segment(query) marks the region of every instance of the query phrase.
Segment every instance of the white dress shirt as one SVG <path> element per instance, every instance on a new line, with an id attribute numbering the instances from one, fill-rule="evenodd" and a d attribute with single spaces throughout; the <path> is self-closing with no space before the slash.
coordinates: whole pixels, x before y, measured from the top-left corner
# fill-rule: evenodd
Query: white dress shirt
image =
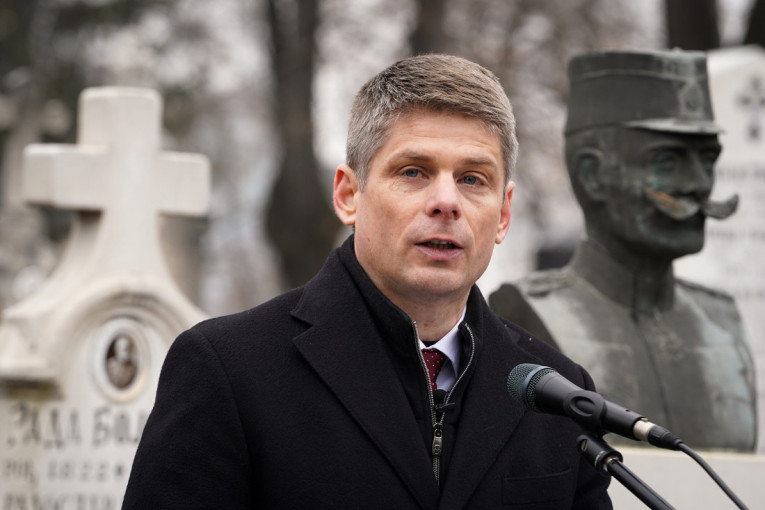
<path id="1" fill-rule="evenodd" d="M 452 388 L 456 381 L 457 376 L 459 372 L 462 353 L 462 345 L 458 329 L 459 325 L 463 320 L 467 309 L 463 309 L 462 316 L 455 326 L 444 336 L 433 344 L 426 346 L 420 339 L 420 349 L 430 348 L 438 350 L 447 357 L 436 379 L 437 388 L 448 391 Z"/>

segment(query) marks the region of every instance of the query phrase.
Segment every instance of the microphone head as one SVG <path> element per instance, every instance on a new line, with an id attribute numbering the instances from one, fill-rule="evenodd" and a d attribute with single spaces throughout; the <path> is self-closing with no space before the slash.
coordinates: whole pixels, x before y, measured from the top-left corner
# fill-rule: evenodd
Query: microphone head
<path id="1" fill-rule="evenodd" d="M 535 402 L 535 389 L 541 378 L 546 375 L 552 373 L 557 373 L 557 371 L 549 367 L 536 364 L 525 363 L 520 364 L 513 368 L 509 374 L 507 381 L 507 389 L 511 396 L 525 405 L 528 409 L 535 410 L 539 410 Z"/>

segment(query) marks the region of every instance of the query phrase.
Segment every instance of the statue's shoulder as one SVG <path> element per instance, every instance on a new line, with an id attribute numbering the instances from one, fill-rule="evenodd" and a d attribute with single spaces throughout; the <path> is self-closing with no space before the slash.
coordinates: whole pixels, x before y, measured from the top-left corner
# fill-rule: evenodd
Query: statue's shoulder
<path id="1" fill-rule="evenodd" d="M 568 285 L 568 277 L 563 270 L 556 269 L 533 272 L 516 281 L 505 283 L 489 295 L 489 305 L 496 314 L 505 319 L 511 321 L 551 346 L 559 348 L 544 319 L 544 311 L 539 308 L 546 296 L 551 296 L 553 292 Z"/>
<path id="2" fill-rule="evenodd" d="M 676 281 L 677 286 L 688 293 L 700 298 L 717 302 L 720 304 L 728 304 L 735 307 L 735 304 L 733 296 L 723 290 L 706 286 L 699 283 L 678 278 Z"/>
<path id="3" fill-rule="evenodd" d="M 560 268 L 533 272 L 516 282 L 516 285 L 522 293 L 534 297 L 541 297 L 561 289 L 568 287 L 572 284 L 572 276 L 570 271 L 566 268 Z"/>
<path id="4" fill-rule="evenodd" d="M 705 317 L 720 326 L 722 330 L 731 332 L 738 338 L 744 339 L 745 335 L 742 324 L 742 319 L 734 297 L 725 291 L 685 280 L 677 279 L 676 284 L 677 295 L 679 301 L 691 301 L 696 310 L 701 310 Z"/>

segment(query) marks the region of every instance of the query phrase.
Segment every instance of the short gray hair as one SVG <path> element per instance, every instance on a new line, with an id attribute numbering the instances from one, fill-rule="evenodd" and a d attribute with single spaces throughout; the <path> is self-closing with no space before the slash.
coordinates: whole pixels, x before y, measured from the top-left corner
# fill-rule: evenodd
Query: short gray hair
<path id="1" fill-rule="evenodd" d="M 346 148 L 346 163 L 354 170 L 362 190 L 366 181 L 371 160 L 387 139 L 391 126 L 404 115 L 418 109 L 465 115 L 483 121 L 489 129 L 500 136 L 505 175 L 505 183 L 509 182 L 517 158 L 518 144 L 515 132 L 515 120 L 510 103 L 498 79 L 492 72 L 473 62 L 459 57 L 435 54 L 427 54 L 408 58 L 395 63 L 375 76 L 362 87 L 355 97 L 351 111 Z"/>

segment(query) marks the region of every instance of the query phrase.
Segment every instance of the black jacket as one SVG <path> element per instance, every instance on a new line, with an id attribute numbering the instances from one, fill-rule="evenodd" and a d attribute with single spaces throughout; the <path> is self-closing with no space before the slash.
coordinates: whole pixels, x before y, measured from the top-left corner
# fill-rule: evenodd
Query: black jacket
<path id="1" fill-rule="evenodd" d="M 137 451 L 123 508 L 424 509 L 611 509 L 606 490 L 609 479 L 584 462 L 575 448 L 579 429 L 569 419 L 528 412 L 506 393 L 508 372 L 519 363 L 536 363 L 553 367 L 573 382 L 591 389 L 593 383 L 583 369 L 528 333 L 492 314 L 476 286 L 472 290 L 461 331 L 467 347 L 465 360 L 474 357 L 450 397 L 443 425 L 440 484 L 434 474 L 429 393 L 410 319 L 375 288 L 355 259 L 351 238 L 330 256 L 323 270 L 303 288 L 293 290 L 251 310 L 201 323 L 178 337 L 171 347 L 162 370 L 156 402 Z"/>

